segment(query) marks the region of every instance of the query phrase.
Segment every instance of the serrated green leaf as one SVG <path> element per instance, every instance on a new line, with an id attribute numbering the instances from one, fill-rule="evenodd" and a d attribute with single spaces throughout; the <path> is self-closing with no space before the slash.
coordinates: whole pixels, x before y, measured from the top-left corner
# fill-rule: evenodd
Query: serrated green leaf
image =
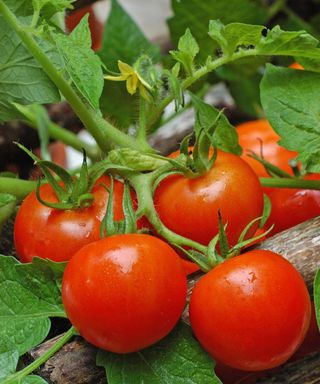
<path id="1" fill-rule="evenodd" d="M 113 0 L 111 10 L 104 30 L 102 48 L 98 53 L 107 69 L 111 71 L 118 72 L 118 60 L 132 65 L 142 54 L 146 54 L 156 63 L 160 57 L 160 52 L 159 48 L 148 41 L 140 29 L 134 21 L 119 4 L 117 1 Z M 104 115 L 116 122 L 117 126 L 124 129 L 128 127 L 137 117 L 138 113 L 138 104 L 135 96 L 130 96 L 127 91 L 124 83 L 118 82 L 106 82 L 104 88 L 100 103 L 100 107 Z"/>
<path id="2" fill-rule="evenodd" d="M 268 17 L 266 9 L 259 1 L 247 0 L 229 0 L 227 6 L 225 0 L 171 0 L 174 16 L 168 20 L 172 40 L 176 46 L 180 37 L 184 34 L 186 29 L 190 28 L 192 34 L 197 41 L 200 47 L 200 52 L 198 55 L 199 61 L 204 61 L 208 55 L 212 55 L 216 46 L 208 34 L 208 25 L 210 20 L 215 20 L 219 19 L 222 23 L 226 24 L 234 22 L 239 22 L 253 24 L 264 24 Z"/>
<path id="3" fill-rule="evenodd" d="M 61 299 L 61 287 L 62 271 L 64 264 L 60 263 L 55 263 L 40 259 L 34 259 L 33 264 L 21 264 L 14 258 L 0 255 L 0 340 L 4 339 L 8 340 L 13 344 L 20 355 L 28 351 L 29 349 L 43 341 L 47 335 L 50 328 L 50 322 L 49 318 L 54 316 L 65 317 L 65 313 L 63 307 Z"/>
<path id="4" fill-rule="evenodd" d="M 132 354 L 122 355 L 113 354 L 100 350 L 97 355 L 97 365 L 105 368 L 109 384 L 126 384 L 124 383 L 137 384 L 145 383 L 152 384 L 221 384 L 221 382 L 214 373 L 214 362 L 193 338 L 190 328 L 181 323 L 167 337 L 151 347 Z"/>
<path id="5" fill-rule="evenodd" d="M 35 103 L 40 104 L 52 103 L 60 101 L 60 94 L 57 88 L 43 71 L 41 67 L 25 47 L 19 38 L 15 33 L 7 24 L 4 19 L 0 15 L 0 49 L 1 53 L 0 58 L 0 122 L 8 121 L 20 117 L 20 114 L 12 104 L 14 102 L 19 104 L 26 105 Z M 51 49 L 46 45 L 42 43 L 43 49 L 47 51 Z"/>
<path id="6" fill-rule="evenodd" d="M 318 327 L 320 331 L 320 269 L 318 269 L 314 282 L 314 301 L 316 316 Z"/>
<path id="7" fill-rule="evenodd" d="M 32 0 L 32 3 L 35 10 L 39 12 L 41 11 L 41 16 L 47 20 L 50 20 L 54 14 L 59 13 L 57 12 L 62 12 L 66 9 L 73 9 L 72 4 L 76 0 L 53 0 L 55 1 L 49 0 Z"/>
<path id="8" fill-rule="evenodd" d="M 212 137 L 212 145 L 224 151 L 232 153 L 239 155 L 243 152 L 238 142 L 238 136 L 235 128 L 231 125 L 226 116 L 223 113 L 219 120 L 218 124 Z M 195 130 L 202 127 L 209 131 L 218 116 L 220 111 L 208 104 L 202 101 L 201 99 L 194 95 L 192 95 L 192 102 L 194 107 L 196 111 L 196 119 Z"/>
<path id="9" fill-rule="evenodd" d="M 260 41 L 256 46 L 256 50 L 258 54 L 269 55 L 285 55 L 307 57 L 309 58 L 320 59 L 320 48 L 317 47 L 319 43 L 317 39 L 303 31 L 283 31 L 279 26 L 275 26 L 274 28 L 268 31 L 266 37 L 262 37 Z"/>
<path id="10" fill-rule="evenodd" d="M 178 46 L 178 51 L 170 51 L 170 53 L 174 59 L 181 63 L 185 69 L 188 75 L 191 76 L 193 72 L 194 65 L 193 64 L 195 58 L 199 51 L 199 47 L 196 41 L 192 35 L 189 29 L 187 29 L 184 35 L 179 39 Z"/>
<path id="11" fill-rule="evenodd" d="M 292 69 L 278 67 L 268 64 L 261 85 L 261 101 L 268 120 L 281 138 L 279 144 L 290 150 L 297 151 L 299 154 L 297 159 L 302 162 L 305 169 L 310 172 L 320 172 L 320 122 L 319 118 L 320 112 L 320 106 L 318 99 L 320 84 L 320 74 L 306 71 L 299 71 Z"/>
<path id="12" fill-rule="evenodd" d="M 91 36 L 88 21 L 88 14 L 82 18 L 82 19 L 70 35 L 59 34 L 53 35 L 58 48 L 65 61 L 65 67 L 75 86 L 85 99 L 90 103 L 93 108 L 98 109 L 99 107 L 99 100 L 103 89 L 104 83 L 101 60 L 94 52 L 91 48 Z"/>
<path id="13" fill-rule="evenodd" d="M 265 27 L 263 26 L 238 23 L 232 23 L 225 26 L 218 20 L 211 20 L 209 24 L 209 36 L 219 44 L 223 51 L 226 55 L 230 55 L 235 52 L 236 52 L 239 47 L 243 48 L 257 45 L 261 39 L 261 34 Z"/>

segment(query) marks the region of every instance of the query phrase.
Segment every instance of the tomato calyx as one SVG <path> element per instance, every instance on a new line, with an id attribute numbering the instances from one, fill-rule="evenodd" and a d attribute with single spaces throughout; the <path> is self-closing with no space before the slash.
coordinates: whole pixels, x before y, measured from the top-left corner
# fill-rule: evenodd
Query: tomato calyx
<path id="1" fill-rule="evenodd" d="M 107 206 L 106 213 L 101 223 L 100 230 L 100 237 L 103 238 L 109 236 L 118 234 L 122 234 L 137 233 L 137 220 L 132 201 L 129 184 L 125 181 L 124 185 L 124 189 L 122 203 L 123 215 L 124 213 L 124 219 L 119 221 L 114 221 L 113 195 L 114 191 L 114 178 L 110 175 L 111 184 L 109 188 L 103 184 L 101 185 L 109 191 L 109 196 Z"/>
<path id="2" fill-rule="evenodd" d="M 217 157 L 217 149 L 213 141 L 213 136 L 221 118 L 223 111 L 220 111 L 216 118 L 209 127 L 201 120 L 201 115 L 197 112 L 195 127 L 195 141 L 192 152 L 190 149 L 190 142 L 192 138 L 192 134 L 186 136 L 182 141 L 180 145 L 180 152 L 184 157 L 187 170 L 184 174 L 187 177 L 195 178 L 207 173 L 211 169 L 215 162 Z"/>
<path id="3" fill-rule="evenodd" d="M 72 175 L 62 167 L 48 160 L 42 160 L 35 155 L 29 150 L 17 142 L 18 147 L 28 154 L 34 161 L 35 165 L 39 166 L 46 180 L 53 190 L 57 198 L 58 202 L 50 202 L 43 199 L 40 192 L 41 181 L 39 178 L 36 190 L 36 197 L 40 203 L 50 208 L 63 210 L 84 208 L 89 207 L 92 205 L 94 198 L 90 192 L 93 185 L 100 174 L 96 174 L 97 177 L 93 178 L 89 175 L 86 154 L 84 149 L 83 152 L 83 159 L 78 178 Z"/>
<path id="4" fill-rule="evenodd" d="M 242 249 L 261 239 L 273 229 L 273 225 L 266 231 L 256 236 L 246 239 L 246 236 L 252 226 L 258 221 L 262 221 L 262 216 L 255 219 L 248 223 L 241 233 L 238 240 L 237 244 L 231 247 L 229 245 L 226 233 L 227 223 L 224 225 L 222 221 L 222 216 L 220 211 L 218 211 L 219 232 L 210 242 L 207 247 L 205 254 L 194 249 L 188 250 L 177 244 L 172 244 L 182 251 L 206 273 L 208 272 L 219 264 L 235 256 L 239 255 Z"/>

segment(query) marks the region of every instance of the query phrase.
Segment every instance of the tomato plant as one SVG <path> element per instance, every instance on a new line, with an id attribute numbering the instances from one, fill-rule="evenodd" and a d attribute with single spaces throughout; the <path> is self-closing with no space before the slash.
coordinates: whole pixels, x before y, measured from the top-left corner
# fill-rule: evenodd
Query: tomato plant
<path id="1" fill-rule="evenodd" d="M 186 279 L 179 257 L 170 246 L 161 240 L 148 235 L 137 234 L 117 235 L 89 244 L 76 253 L 67 266 L 63 279 L 62 290 L 63 303 L 70 320 L 84 338 L 100 348 L 119 353 L 127 353 L 137 351 L 154 343 L 168 334 L 177 322 L 185 305 L 186 295 Z"/>
<path id="2" fill-rule="evenodd" d="M 22 203 L 17 214 L 14 227 L 14 242 L 20 261 L 25 262 L 30 262 L 34 256 L 50 259 L 54 261 L 65 261 L 70 259 L 73 254 L 83 246 L 100 238 L 100 225 L 106 211 L 106 207 L 108 199 L 108 191 L 100 184 L 103 183 L 107 186 L 110 186 L 110 178 L 107 176 L 103 176 L 96 183 L 92 190 L 94 199 L 91 207 L 63 210 L 55 209 L 44 205 L 39 202 L 35 192 L 31 192 Z M 123 184 L 115 180 L 114 187 L 113 202 L 115 219 L 120 221 L 123 217 L 122 206 Z M 40 187 L 40 194 L 43 199 L 52 203 L 57 202 L 57 198 L 52 188 L 49 184 L 45 184 Z"/>
<path id="3" fill-rule="evenodd" d="M 218 211 L 221 211 L 223 222 L 227 223 L 226 234 L 231 245 L 235 245 L 241 232 L 249 222 L 262 214 L 263 205 L 262 190 L 257 177 L 243 160 L 236 156 L 219 150 L 217 158 L 212 168 L 205 174 L 192 179 L 181 175 L 170 176 L 163 180 L 155 191 L 154 200 L 157 211 L 163 223 L 170 229 L 179 234 L 204 244 L 208 244 L 211 239 L 218 233 Z M 257 228 L 253 225 L 247 235 L 252 235 Z"/>
<path id="4" fill-rule="evenodd" d="M 220 361 L 232 367 L 244 370 L 255 371 L 267 369 L 280 365 L 290 358 L 303 341 L 309 326 L 311 311 L 311 305 L 309 295 L 305 284 L 301 276 L 293 266 L 281 256 L 270 251 L 255 250 L 236 257 L 221 264 L 203 277 L 194 288 L 190 303 L 190 317 L 191 325 L 198 340 L 209 353 Z"/>
<path id="5" fill-rule="evenodd" d="M 1 255 L 0 294 L 0 353 L 0 381 L 5 383 L 42 381 L 33 373 L 75 334 L 75 328 L 91 343 L 119 354 L 98 351 L 98 363 L 106 369 L 108 383 L 142 381 L 149 384 L 167 382 L 175 384 L 192 379 L 195 384 L 216 380 L 213 360 L 202 349 L 186 325 L 179 326 L 162 342 L 151 346 L 169 333 L 181 316 L 186 296 L 186 274 L 194 272 L 194 265 L 180 259 L 168 243 L 187 254 L 205 272 L 210 271 L 195 288 L 190 308 L 196 336 L 214 356 L 237 367 L 254 370 L 277 365 L 288 359 L 301 342 L 308 324 L 310 305 L 305 286 L 296 271 L 279 256 L 261 252 L 254 258 L 252 253 L 232 259 L 250 240 L 229 248 L 218 216 L 220 212 L 230 245 L 235 245 L 245 226 L 262 215 L 262 190 L 256 174 L 239 156 L 241 152 L 236 132 L 224 113 L 208 103 L 207 92 L 216 78 L 225 79 L 239 108 L 255 117 L 262 106 L 265 114 L 281 137 L 283 145 L 296 151 L 306 172 L 319 173 L 319 76 L 317 39 L 303 31 L 284 31 L 278 26 L 268 28 L 268 22 L 289 9 L 286 2 L 278 1 L 270 6 L 246 0 L 246 7 L 234 0 L 230 9 L 235 11 L 233 16 L 221 0 L 210 0 L 206 8 L 200 9 L 195 2 L 172 2 L 173 16 L 169 22 L 173 42 L 170 60 L 163 60 L 160 48 L 146 38 L 117 0 L 113 0 L 102 40 L 100 32 L 95 37 L 92 7 L 66 21 L 70 33 L 66 33 L 65 15 L 72 7 L 73 0 L 53 1 L 0 0 L 0 37 L 7 49 L 2 49 L 0 77 L 0 121 L 16 127 L 17 118 L 39 133 L 42 161 L 26 148 L 30 145 L 21 137 L 24 147 L 53 188 L 45 184 L 22 202 L 15 225 L 15 242 L 21 261 L 33 261 L 22 265 L 14 258 Z M 194 155 L 188 156 L 189 135 L 181 141 L 181 156 L 175 161 L 162 155 L 150 145 L 154 138 L 147 137 L 163 125 L 174 124 L 191 109 L 194 126 Z M 69 317 L 73 325 L 43 356 L 20 370 L 19 357 L 46 339 L 50 329 L 50 317 Z M 83 154 L 83 165 L 70 173 L 50 162 L 49 142 L 57 139 Z M 19 204 L 30 191 L 37 188 L 37 183 L 0 174 L 0 193 L 9 194 L 11 202 Z M 292 177 L 287 159 L 284 166 L 290 174 L 277 178 L 263 178 L 260 184 L 270 187 L 320 189 L 320 181 Z M 113 207 L 107 190 L 97 184 L 90 191 L 91 181 L 102 174 L 113 174 L 115 179 Z M 308 71 L 298 71 L 273 65 L 280 56 L 297 57 Z M 135 233 L 135 220 L 145 218 L 160 238 Z M 69 118 L 80 122 L 94 140 L 91 144 L 76 136 Z M 216 333 L 201 335 L 201 326 L 209 320 Z M 69 260 L 69 264 L 52 262 L 44 259 Z M 218 341 L 213 350 L 205 342 Z M 133 210 L 130 202 L 129 185 L 132 190 Z M 210 289 L 200 292 L 207 281 Z M 319 301 L 316 293 L 315 300 L 319 314 Z M 110 236 L 100 241 L 100 233 Z M 218 222 L 221 239 L 217 242 Z M 256 230 L 253 224 L 247 236 Z M 80 17 L 89 9 L 90 16 Z M 110 185 L 109 178 L 105 176 L 105 184 Z"/>
<path id="6" fill-rule="evenodd" d="M 263 165 L 256 160 L 249 156 L 250 152 L 258 154 L 262 153 L 264 159 L 288 173 L 292 175 L 293 173 L 289 162 L 297 156 L 296 152 L 290 151 L 281 146 L 277 143 L 280 138 L 275 132 L 266 120 L 257 120 L 240 124 L 237 129 L 240 144 L 244 150 L 242 157 L 253 169 L 259 177 L 269 177 L 269 176 Z M 271 188 L 264 187 L 263 190 L 269 197 L 272 205 L 270 216 L 266 224 L 267 228 L 274 224 L 274 228 L 270 233 L 271 235 L 294 226 L 304 221 L 320 215 L 320 191 L 303 189 Z M 304 177 L 307 180 L 320 180 L 320 174 L 311 174 Z"/>

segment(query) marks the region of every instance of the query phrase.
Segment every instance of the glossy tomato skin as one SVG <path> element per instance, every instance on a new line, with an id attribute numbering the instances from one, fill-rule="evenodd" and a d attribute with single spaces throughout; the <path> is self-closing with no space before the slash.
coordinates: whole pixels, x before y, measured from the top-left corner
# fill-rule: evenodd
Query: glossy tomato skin
<path id="1" fill-rule="evenodd" d="M 264 193 L 266 193 L 270 199 L 272 206 L 271 213 L 266 225 L 267 229 L 274 223 L 274 227 L 269 236 L 294 226 L 304 221 L 320 215 L 320 191 L 312 190 L 277 188 L 263 188 Z M 248 156 L 249 150 L 253 151 L 258 155 L 262 144 L 264 158 L 271 163 L 290 174 L 293 174 L 289 161 L 297 156 L 296 152 L 290 151 L 276 144 L 280 138 L 273 130 L 269 123 L 265 120 L 257 120 L 240 124 L 237 128 L 240 144 L 244 150 L 242 157 L 253 169 L 259 177 L 269 177 L 263 166 L 257 161 Z M 305 179 L 320 180 L 320 174 L 309 174 Z"/>
<path id="2" fill-rule="evenodd" d="M 229 260 L 221 264 L 204 276 L 195 287 L 191 296 L 190 307 L 190 319 L 192 328 L 201 345 L 215 358 L 225 364 L 238 369 L 250 371 L 257 371 L 273 368 L 287 361 L 299 347 L 305 336 L 310 322 L 311 308 L 309 295 L 305 284 L 299 273 L 289 262 L 279 255 L 269 251 L 255 250 Z"/>
<path id="3" fill-rule="evenodd" d="M 256 160 L 249 157 L 250 151 L 252 151 L 259 156 L 260 156 L 262 148 L 263 157 L 268 161 L 274 165 L 291 174 L 292 174 L 292 170 L 290 166 L 289 161 L 293 159 L 297 156 L 296 152 L 288 150 L 276 143 L 280 140 L 280 136 L 273 130 L 268 121 L 264 119 L 260 119 L 243 123 L 237 126 L 237 131 L 240 145 L 243 149 L 243 153 L 242 157 L 253 169 L 259 177 L 269 177 L 269 176 L 264 167 Z"/>
<path id="4" fill-rule="evenodd" d="M 37 257 L 46 258 L 57 262 L 69 260 L 75 252 L 85 245 L 100 238 L 100 227 L 101 221 L 105 214 L 108 197 L 108 192 L 100 183 L 110 186 L 110 178 L 107 176 L 102 176 L 97 182 L 92 191 L 94 198 L 93 204 L 89 208 L 85 208 L 70 210 L 61 210 L 55 209 L 42 205 L 37 199 L 35 192 L 30 193 L 22 203 L 16 217 L 14 228 L 14 241 L 17 253 L 21 262 L 31 262 L 33 257 Z M 113 202 L 115 219 L 119 220 L 123 218 L 122 206 L 123 184 L 115 180 Z M 44 201 L 57 202 L 56 196 L 52 188 L 49 184 L 44 184 L 40 189 L 40 195 Z"/>
<path id="5" fill-rule="evenodd" d="M 130 353 L 146 347 L 156 342 L 167 335 L 177 322 L 184 308 L 187 288 L 186 279 L 179 257 L 170 246 L 160 239 L 145 234 L 114 235 L 87 245 L 77 252 L 68 264 L 64 274 L 62 286 L 62 298 L 68 317 L 72 323 L 86 340 L 100 348 L 117 353 Z"/>
<path id="6" fill-rule="evenodd" d="M 212 168 L 204 175 L 193 179 L 189 179 L 181 175 L 170 176 L 163 180 L 155 191 L 154 202 L 158 213 L 162 221 L 168 228 L 181 235 L 206 245 L 218 232 L 218 209 L 221 211 L 223 223 L 228 223 L 226 231 L 230 244 L 235 245 L 241 232 L 249 222 L 262 214 L 263 206 L 263 195 L 259 180 L 250 167 L 240 158 L 232 154 L 219 151 L 217 158 Z M 255 231 L 257 226 L 253 225 L 248 234 L 250 237 Z"/>
<path id="7" fill-rule="evenodd" d="M 320 190 L 314 190 L 293 189 L 281 188 L 268 188 L 266 191 L 272 204 L 271 212 L 266 224 L 266 227 L 270 227 L 274 223 L 274 227 L 270 234 L 270 235 L 275 234 L 307 220 L 320 215 Z M 303 179 L 316 180 L 320 180 L 320 174 L 310 174 Z"/>

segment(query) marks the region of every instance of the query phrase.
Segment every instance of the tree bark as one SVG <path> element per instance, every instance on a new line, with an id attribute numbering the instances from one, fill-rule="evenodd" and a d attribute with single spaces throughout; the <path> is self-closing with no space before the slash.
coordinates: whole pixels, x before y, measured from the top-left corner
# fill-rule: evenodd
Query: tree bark
<path id="1" fill-rule="evenodd" d="M 320 266 L 320 216 L 288 230 L 276 235 L 271 238 L 252 248 L 259 249 L 268 249 L 280 253 L 292 263 L 302 273 L 311 294 L 312 290 L 313 281 L 316 271 Z M 96 349 L 78 337 L 66 345 L 54 356 L 47 361 L 41 368 L 38 373 L 50 383 L 57 384 L 101 384 L 106 382 L 103 370 L 95 366 L 95 361 Z M 277 369 L 274 373 L 268 373 L 268 377 L 258 382 L 263 383 L 310 384 L 320 383 L 320 350 L 298 361 L 288 363 Z M 29 355 L 31 359 L 35 359 L 41 355 L 52 345 L 53 341 L 49 340 L 31 351 Z M 188 292 L 189 296 L 194 286 L 201 276 L 200 272 L 189 279 Z M 188 312 L 186 310 L 182 318 L 188 322 Z"/>

